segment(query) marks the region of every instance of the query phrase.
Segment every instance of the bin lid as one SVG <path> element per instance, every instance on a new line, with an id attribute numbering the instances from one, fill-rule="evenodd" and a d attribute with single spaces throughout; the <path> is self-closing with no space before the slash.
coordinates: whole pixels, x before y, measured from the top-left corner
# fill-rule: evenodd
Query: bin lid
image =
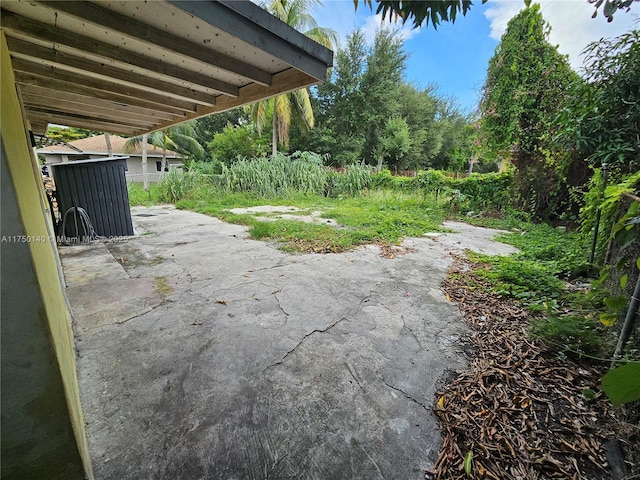
<path id="1" fill-rule="evenodd" d="M 113 156 L 115 157 L 99 158 L 82 160 L 63 162 L 53 163 L 47 164 L 54 167 L 65 166 L 70 166 L 82 164 L 88 164 L 105 162 L 126 160 L 129 159 L 129 156 Z"/>

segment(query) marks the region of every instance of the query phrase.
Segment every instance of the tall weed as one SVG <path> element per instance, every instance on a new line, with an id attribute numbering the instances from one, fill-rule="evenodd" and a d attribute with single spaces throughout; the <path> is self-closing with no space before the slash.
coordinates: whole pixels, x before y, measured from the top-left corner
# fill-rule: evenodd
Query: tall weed
<path id="1" fill-rule="evenodd" d="M 226 192 L 248 192 L 255 196 L 271 198 L 278 196 L 287 196 L 295 193 L 302 194 L 323 194 L 325 190 L 329 173 L 327 169 L 323 166 L 321 157 L 316 154 L 308 152 L 296 152 L 290 156 L 278 154 L 274 157 L 268 158 L 241 159 L 229 167 L 224 167 L 220 179 L 220 185 Z"/>
<path id="2" fill-rule="evenodd" d="M 182 199 L 194 194 L 198 190 L 205 185 L 206 177 L 196 171 L 191 171 L 183 172 L 179 170 L 172 170 L 159 182 L 157 190 L 158 191 L 157 198 L 161 202 L 175 203 Z"/>

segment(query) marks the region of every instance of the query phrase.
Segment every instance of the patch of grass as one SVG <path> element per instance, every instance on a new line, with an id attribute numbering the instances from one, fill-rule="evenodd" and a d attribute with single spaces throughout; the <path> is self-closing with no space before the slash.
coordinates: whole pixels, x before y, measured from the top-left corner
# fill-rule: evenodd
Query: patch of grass
<path id="1" fill-rule="evenodd" d="M 479 262 L 487 267 L 478 270 L 478 274 L 490 281 L 493 286 L 493 291 L 502 295 L 522 300 L 547 300 L 557 298 L 564 288 L 563 282 L 558 279 L 550 268 L 538 262 L 511 257 L 490 256 L 470 253 L 469 256 L 472 261 Z"/>
<path id="2" fill-rule="evenodd" d="M 179 201 L 176 206 L 217 217 L 228 222 L 249 225 L 252 238 L 280 241 L 285 251 L 304 251 L 331 252 L 343 251 L 368 243 L 396 244 L 406 236 L 420 236 L 427 232 L 440 230 L 439 225 L 444 218 L 443 210 L 419 194 L 402 194 L 388 191 L 374 190 L 355 197 L 339 198 L 300 194 L 287 197 L 258 198 L 248 193 L 227 194 L 219 191 L 205 198 L 196 199 L 190 198 Z M 321 224 L 313 224 L 281 219 L 262 223 L 250 215 L 240 215 L 229 212 L 232 208 L 267 205 L 294 206 L 307 211 L 315 210 L 324 212 L 321 217 L 334 219 L 343 227 L 337 228 Z"/>
<path id="3" fill-rule="evenodd" d="M 497 236 L 498 240 L 516 246 L 521 252 L 507 257 L 495 257 L 473 254 L 469 254 L 469 258 L 480 266 L 478 273 L 489 281 L 493 292 L 519 300 L 534 315 L 531 321 L 531 335 L 544 341 L 550 349 L 565 355 L 579 356 L 584 355 L 604 355 L 612 346 L 612 334 L 599 322 L 599 315 L 602 309 L 602 298 L 592 292 L 566 290 L 564 281 L 579 277 L 591 277 L 596 273 L 588 263 L 589 239 L 582 237 L 579 233 L 543 224 L 535 224 L 513 213 L 503 218 L 477 218 L 470 220 L 473 224 L 506 230 L 510 232 Z"/>
<path id="4" fill-rule="evenodd" d="M 385 243 L 397 243 L 404 237 L 418 237 L 427 232 L 441 231 L 440 224 L 444 218 L 444 211 L 432 201 L 427 200 L 419 194 L 405 194 L 384 190 L 375 190 L 357 197 L 349 197 L 335 203 L 325 211 L 323 217 L 335 219 L 339 224 L 358 230 L 370 241 L 377 241 Z"/>
<path id="5" fill-rule="evenodd" d="M 149 206 L 159 203 L 158 194 L 158 188 L 157 184 L 153 183 L 150 184 L 150 188 L 148 192 L 143 189 L 143 184 L 132 182 L 127 184 L 127 187 L 130 206 L 136 206 L 140 205 Z"/>
<path id="6" fill-rule="evenodd" d="M 167 280 L 166 277 L 156 277 L 155 280 L 155 288 L 156 292 L 162 296 L 165 296 L 173 290 L 173 288 L 167 284 Z"/>
<path id="7" fill-rule="evenodd" d="M 368 242 L 359 231 L 348 229 L 337 229 L 330 226 L 319 224 L 308 224 L 293 220 L 284 220 L 264 222 L 254 220 L 251 225 L 249 233 L 252 238 L 260 240 L 274 240 L 282 242 L 282 250 L 292 252 L 303 252 L 334 253 L 344 251 Z"/>
<path id="8" fill-rule="evenodd" d="M 531 321 L 531 336 L 542 340 L 555 350 L 568 356 L 577 357 L 584 355 L 602 355 L 604 350 L 611 349 L 613 346 L 611 341 L 612 337 L 608 336 L 602 324 L 594 316 L 574 315 L 555 316 L 536 318 Z"/>
<path id="9" fill-rule="evenodd" d="M 583 236 L 579 232 L 558 228 L 545 224 L 534 223 L 521 219 L 519 214 L 513 212 L 503 218 L 471 218 L 470 223 L 481 226 L 509 231 L 509 233 L 501 234 L 496 237 L 497 240 L 514 246 L 522 251 L 514 257 L 519 259 L 539 262 L 559 277 L 569 279 L 584 276 L 590 276 L 598 273 L 588 264 L 589 239 Z"/>

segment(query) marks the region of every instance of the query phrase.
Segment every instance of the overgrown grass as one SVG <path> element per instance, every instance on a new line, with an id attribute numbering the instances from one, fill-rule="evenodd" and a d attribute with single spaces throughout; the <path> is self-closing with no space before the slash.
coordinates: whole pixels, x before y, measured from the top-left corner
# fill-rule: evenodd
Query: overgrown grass
<path id="1" fill-rule="evenodd" d="M 577 232 L 562 227 L 556 228 L 546 224 L 534 223 L 517 217 L 521 214 L 516 213 L 502 218 L 475 218 L 468 221 L 477 225 L 504 230 L 509 232 L 499 235 L 495 238 L 500 241 L 514 246 L 521 250 L 521 253 L 514 255 L 515 259 L 540 263 L 552 274 L 561 278 L 566 279 L 592 275 L 596 273 L 588 263 L 589 239 Z"/>
<path id="2" fill-rule="evenodd" d="M 219 193 L 208 198 L 184 199 L 176 203 L 177 207 L 211 215 L 229 222 L 249 225 L 251 238 L 279 241 L 284 250 L 296 252 L 304 251 L 333 252 L 343 251 L 368 243 L 396 244 L 408 236 L 419 236 L 427 232 L 440 230 L 439 226 L 445 216 L 444 210 L 422 196 L 375 190 L 358 196 L 339 199 L 310 195 L 258 199 L 246 193 L 225 194 Z M 305 223 L 293 220 L 275 219 L 267 221 L 258 220 L 250 215 L 238 215 L 229 211 L 234 208 L 262 205 L 291 205 L 304 209 L 322 211 L 324 218 L 333 218 L 340 224 L 339 228 L 323 224 Z"/>
<path id="3" fill-rule="evenodd" d="M 144 191 L 142 183 L 128 183 L 127 187 L 129 199 L 129 204 L 132 206 L 142 205 L 149 206 L 160 202 L 158 194 L 158 185 L 151 182 L 149 191 Z"/>
<path id="4" fill-rule="evenodd" d="M 367 243 L 397 244 L 405 237 L 418 237 L 427 232 L 437 231 L 447 213 L 452 214 L 451 187 L 464 185 L 438 172 L 422 172 L 415 178 L 397 178 L 388 172 L 372 175 L 366 165 L 351 166 L 343 173 L 332 172 L 325 168 L 317 157 L 309 154 L 297 154 L 291 157 L 240 161 L 216 175 L 212 166 L 195 164 L 186 174 L 174 173 L 167 175 L 161 184 L 153 185 L 149 195 L 137 183 L 129 186 L 131 204 L 144 204 L 163 201 L 174 202 L 177 207 L 211 215 L 228 222 L 247 225 L 251 238 L 276 242 L 283 250 L 293 252 L 342 252 Z M 588 241 L 577 233 L 530 222 L 522 213 L 512 212 L 500 218 L 463 218 L 476 224 L 506 230 L 498 239 L 519 248 L 522 252 L 508 257 L 494 257 L 470 254 L 469 258 L 480 266 L 478 273 L 488 281 L 493 292 L 518 300 L 534 314 L 532 333 L 560 350 L 593 354 L 603 347 L 608 336 L 602 335 L 597 313 L 599 306 L 593 296 L 567 291 L 563 281 L 591 273 L 587 263 Z M 323 217 L 335 219 L 340 227 L 278 218 L 274 213 L 258 218 L 254 215 L 232 213 L 231 208 L 269 205 L 294 206 L 304 210 L 301 214 L 319 210 Z M 484 197 L 509 180 L 508 175 L 466 180 L 466 194 L 458 190 L 456 209 L 490 205 Z"/>
<path id="5" fill-rule="evenodd" d="M 507 257 L 501 257 L 470 254 L 469 258 L 480 266 L 478 273 L 490 282 L 493 292 L 516 299 L 532 313 L 531 335 L 545 342 L 550 349 L 569 356 L 579 357 L 584 355 L 607 356 L 611 349 L 613 336 L 599 320 L 603 308 L 601 292 L 567 289 L 565 282 L 579 278 L 582 284 L 590 282 L 596 273 L 588 263 L 589 241 L 579 233 L 543 224 L 536 224 L 522 219 L 521 214 L 516 212 L 503 218 L 475 218 L 470 221 L 475 224 L 510 231 L 497 237 L 501 241 L 516 246 L 521 252 Z"/>

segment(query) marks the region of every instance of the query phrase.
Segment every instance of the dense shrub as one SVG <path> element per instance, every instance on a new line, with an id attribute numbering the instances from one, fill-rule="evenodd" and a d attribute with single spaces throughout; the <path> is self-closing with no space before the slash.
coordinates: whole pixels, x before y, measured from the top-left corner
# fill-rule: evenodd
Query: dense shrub
<path id="1" fill-rule="evenodd" d="M 268 142 L 260 137 L 252 124 L 246 125 L 235 125 L 227 124 L 224 128 L 222 132 L 216 133 L 211 141 L 207 143 L 207 148 L 212 158 L 220 161 L 228 165 L 234 163 L 238 158 L 259 156 L 264 157 L 268 149 Z"/>
<path id="2" fill-rule="evenodd" d="M 488 208 L 498 210 L 503 210 L 511 205 L 513 174 L 510 172 L 482 174 L 473 174 L 469 177 L 450 181 L 448 186 L 457 190 L 467 198 L 469 208 L 472 210 L 480 210 Z"/>

